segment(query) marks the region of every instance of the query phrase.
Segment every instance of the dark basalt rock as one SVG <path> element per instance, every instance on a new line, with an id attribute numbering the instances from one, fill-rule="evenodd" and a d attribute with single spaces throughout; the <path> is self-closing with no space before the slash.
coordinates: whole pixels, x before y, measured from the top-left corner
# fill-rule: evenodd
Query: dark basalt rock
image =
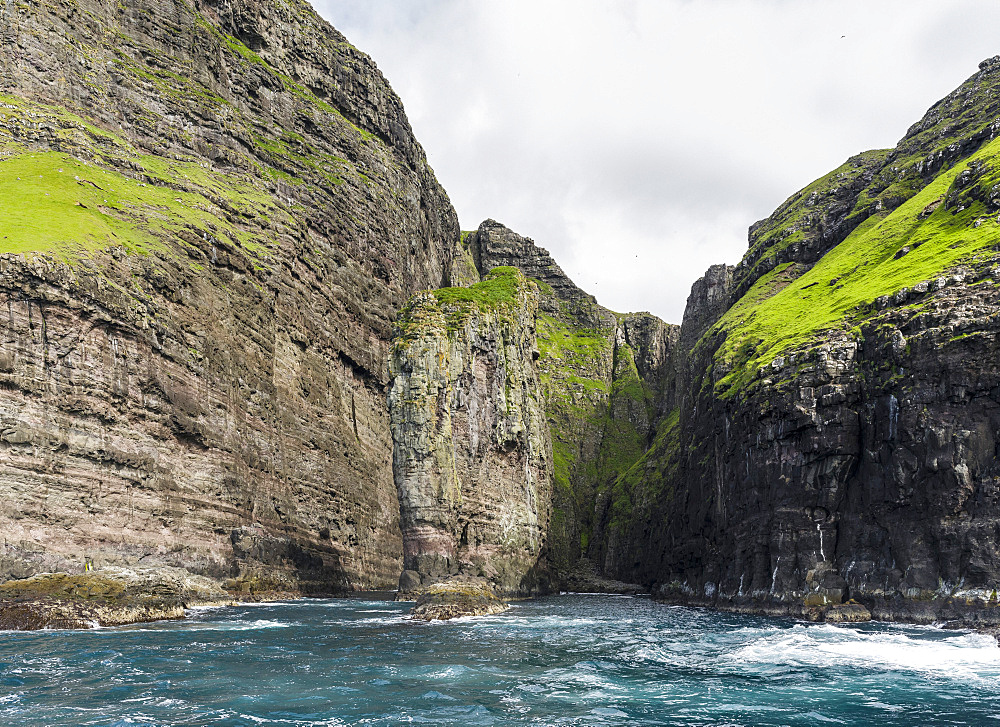
<path id="1" fill-rule="evenodd" d="M 647 536 L 632 554 L 642 582 L 656 582 L 656 594 L 667 600 L 725 609 L 833 619 L 859 616 L 926 623 L 948 621 L 985 629 L 996 624 L 996 590 L 1000 583 L 1000 512 L 998 443 L 1000 439 L 1000 302 L 996 247 L 989 244 L 992 160 L 986 149 L 997 109 L 998 66 L 991 63 L 931 109 L 891 152 L 870 155 L 807 188 L 750 232 L 754 248 L 729 277 L 718 266 L 692 288 L 676 356 L 675 400 L 680 414 L 675 437 L 666 437 L 648 452 L 651 474 L 640 492 L 664 494 L 650 519 L 631 525 Z M 942 173 L 954 179 L 941 199 L 926 193 L 915 208 L 917 222 L 939 220 L 938 235 L 954 235 L 955 248 L 970 238 L 982 247 L 942 269 L 925 265 L 927 237 L 904 238 L 886 251 L 887 265 L 912 266 L 924 277 L 902 289 L 870 290 L 871 298 L 764 362 L 725 348 L 735 317 L 755 315 L 754 307 L 808 271 L 824 253 L 834 254 L 853 225 L 870 214 L 880 220 L 899 208 Z M 786 263 L 781 274 L 751 291 L 755 303 L 747 304 L 743 294 L 766 270 L 757 264 L 767 257 L 770 268 Z M 843 279 L 816 281 L 835 298 Z M 764 344 L 752 335 L 742 341 L 748 352 Z M 781 330 L 795 335 L 795 320 Z M 629 569 L 609 574 L 633 578 Z"/>
<path id="2" fill-rule="evenodd" d="M 602 576 L 592 561 L 588 558 L 584 557 L 577 562 L 572 569 L 565 573 L 559 586 L 564 590 L 577 593 L 603 593 L 625 595 L 648 593 L 648 589 L 639 584 L 616 580 Z"/>

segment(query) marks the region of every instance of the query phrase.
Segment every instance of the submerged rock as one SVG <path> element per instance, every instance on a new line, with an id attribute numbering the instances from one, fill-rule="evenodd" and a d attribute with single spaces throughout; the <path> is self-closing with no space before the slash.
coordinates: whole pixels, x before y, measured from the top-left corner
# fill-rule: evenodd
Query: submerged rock
<path id="1" fill-rule="evenodd" d="M 92 628 L 100 626 L 114 626 L 159 620 L 183 618 L 185 608 L 201 605 L 226 605 L 232 603 L 232 597 L 211 579 L 176 568 L 134 569 L 110 567 L 80 574 L 46 573 L 0 584 L 0 630 L 30 630 L 48 628 Z"/>
<path id="2" fill-rule="evenodd" d="M 446 620 L 466 616 L 492 615 L 501 613 L 509 609 L 509 605 L 498 597 L 489 582 L 484 579 L 459 577 L 438 582 L 425 587 L 416 596 L 416 604 L 411 613 L 411 618 L 419 620 Z"/>

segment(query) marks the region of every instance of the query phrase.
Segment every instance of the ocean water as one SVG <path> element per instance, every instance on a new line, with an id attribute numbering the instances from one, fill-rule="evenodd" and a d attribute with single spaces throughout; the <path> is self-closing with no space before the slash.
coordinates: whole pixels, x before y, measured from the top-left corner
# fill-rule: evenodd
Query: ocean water
<path id="1" fill-rule="evenodd" d="M 568 595 L 518 603 L 505 615 L 429 624 L 405 620 L 406 604 L 369 600 L 307 600 L 192 612 L 189 620 L 92 631 L 0 633 L 0 725 L 164 726 L 169 725 L 569 725 L 1000 725 L 1000 649 L 993 638 L 972 633 L 887 624 L 836 626 L 723 614 L 663 605 L 644 598 Z"/>

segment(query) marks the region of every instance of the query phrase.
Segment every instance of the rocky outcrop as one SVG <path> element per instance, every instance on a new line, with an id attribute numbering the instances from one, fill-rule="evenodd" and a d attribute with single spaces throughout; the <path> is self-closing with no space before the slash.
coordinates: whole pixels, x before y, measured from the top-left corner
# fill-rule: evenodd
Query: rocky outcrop
<path id="1" fill-rule="evenodd" d="M 531 593 L 540 586 L 539 560 L 545 544 L 551 501 L 551 455 L 542 396 L 536 372 L 535 314 L 537 309 L 537 287 L 514 268 L 498 268 L 471 288 L 449 288 L 418 295 L 402 313 L 390 365 L 393 381 L 388 398 L 394 444 L 393 465 L 399 500 L 405 570 L 401 590 L 459 574 L 484 578 L 505 594 Z"/>
<path id="2" fill-rule="evenodd" d="M 186 608 L 210 605 L 224 605 L 232 603 L 232 597 L 213 580 L 177 568 L 131 569 L 109 567 L 80 574 L 52 573 L 39 574 L 27 579 L 10 581 L 0 584 L 0 630 L 31 630 L 45 628 L 94 628 L 184 617 Z"/>
<path id="3" fill-rule="evenodd" d="M 545 293 L 551 293 L 542 298 L 543 311 L 559 313 L 558 303 L 568 304 L 574 314 L 584 316 L 597 310 L 596 299 L 575 285 L 546 250 L 535 245 L 534 241 L 518 234 L 494 220 L 486 220 L 468 238 L 466 242 L 476 268 L 482 276 L 496 267 L 505 266 L 518 268 L 524 275 L 543 284 Z"/>
<path id="4" fill-rule="evenodd" d="M 495 615 L 507 611 L 510 607 L 495 594 L 492 584 L 487 579 L 458 576 L 453 576 L 444 580 L 433 583 L 421 588 L 410 617 L 415 620 L 431 621 L 473 616 Z"/>
<path id="5" fill-rule="evenodd" d="M 0 580 L 46 570 L 81 570 L 86 558 L 98 565 L 167 564 L 240 581 L 250 590 L 278 587 L 314 594 L 394 585 L 403 560 L 398 510 L 389 455 L 392 445 L 384 392 L 392 326 L 398 310 L 414 292 L 446 281 L 459 232 L 456 217 L 415 140 L 399 101 L 373 63 L 299 0 L 278 3 L 261 0 L 83 0 L 75 1 L 0 3 L 0 185 L 4 200 L 0 277 Z"/>

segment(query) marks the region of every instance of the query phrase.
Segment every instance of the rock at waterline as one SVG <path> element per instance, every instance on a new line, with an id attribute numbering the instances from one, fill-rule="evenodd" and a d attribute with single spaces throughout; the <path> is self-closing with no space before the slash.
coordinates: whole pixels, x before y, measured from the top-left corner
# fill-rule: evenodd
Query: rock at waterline
<path id="1" fill-rule="evenodd" d="M 871 621 L 872 617 L 869 609 L 860 604 L 854 603 L 832 605 L 824 614 L 824 621 L 831 623 L 854 623 Z"/>
<path id="2" fill-rule="evenodd" d="M 223 605 L 232 603 L 232 597 L 210 578 L 191 574 L 183 569 L 169 567 L 142 569 L 109 567 L 80 574 L 45 573 L 0 584 L 0 630 L 70 629 L 114 626 L 158 620 L 184 618 L 184 608 L 199 605 Z"/>
<path id="3" fill-rule="evenodd" d="M 492 615 L 501 613 L 509 609 L 509 605 L 497 597 L 491 585 L 484 579 L 452 578 L 426 586 L 417 594 L 416 603 L 410 614 L 413 619 L 429 621 L 438 620 L 447 620 L 464 616 Z"/>

